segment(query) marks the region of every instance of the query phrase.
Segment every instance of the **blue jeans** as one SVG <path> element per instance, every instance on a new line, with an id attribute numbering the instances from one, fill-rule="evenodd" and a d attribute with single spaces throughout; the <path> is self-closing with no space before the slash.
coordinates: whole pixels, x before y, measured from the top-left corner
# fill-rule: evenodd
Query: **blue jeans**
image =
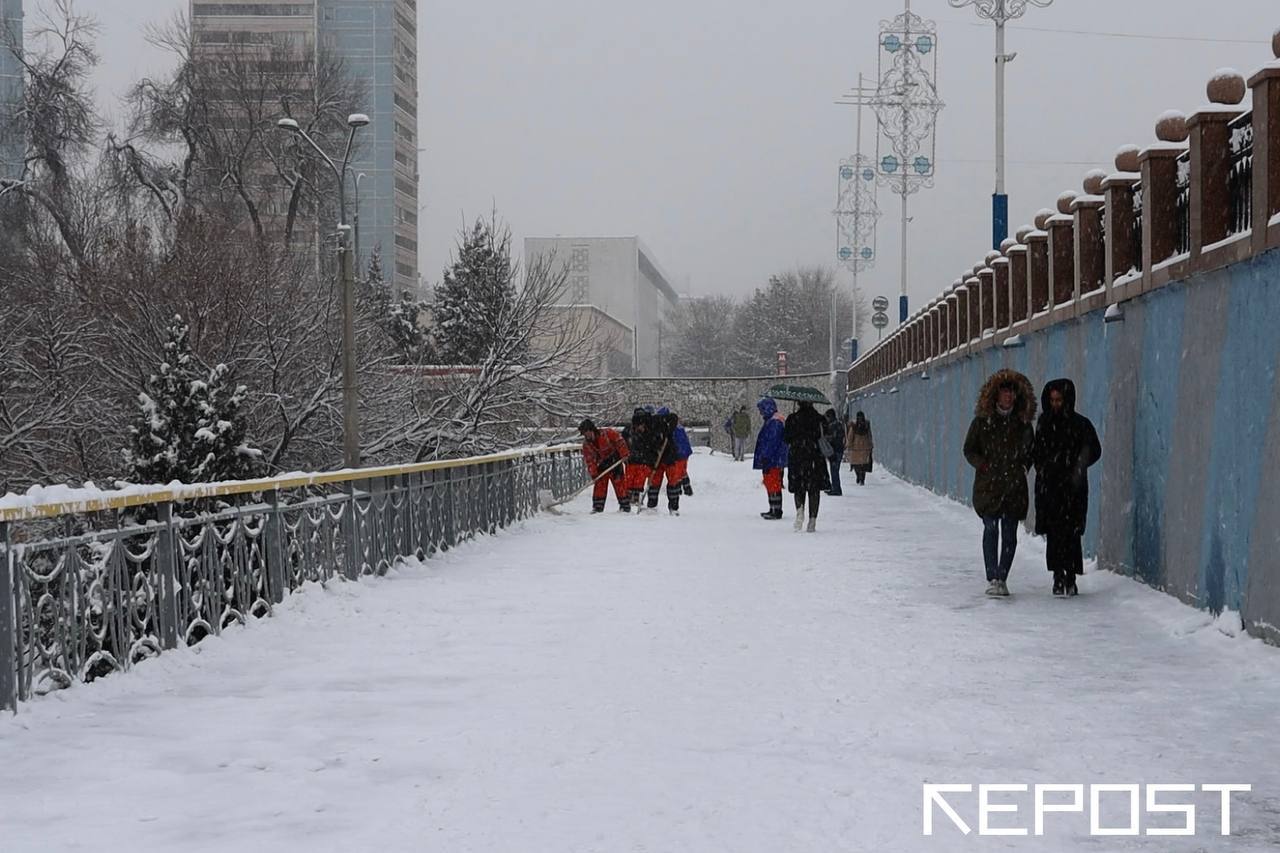
<path id="1" fill-rule="evenodd" d="M 1019 521 L 1011 517 L 983 517 L 984 528 L 983 548 L 987 580 L 1007 581 L 1017 547 Z"/>
<path id="2" fill-rule="evenodd" d="M 842 495 L 842 488 L 840 480 L 840 468 L 841 462 L 839 456 L 838 458 L 829 460 L 831 487 L 830 494 L 834 496 L 838 496 Z"/>

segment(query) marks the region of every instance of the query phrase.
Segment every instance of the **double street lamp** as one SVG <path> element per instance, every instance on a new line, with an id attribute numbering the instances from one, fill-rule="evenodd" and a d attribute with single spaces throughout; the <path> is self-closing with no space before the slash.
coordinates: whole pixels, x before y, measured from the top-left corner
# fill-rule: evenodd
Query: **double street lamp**
<path id="1" fill-rule="evenodd" d="M 345 179 L 353 149 L 356 130 L 370 124 L 369 116 L 355 112 L 348 117 L 349 134 L 341 164 L 336 163 L 293 118 L 280 118 L 277 123 L 278 128 L 299 136 L 328 164 L 337 179 L 339 202 L 339 215 L 337 249 L 342 280 L 342 361 L 344 448 L 344 466 L 355 469 L 360 463 L 359 423 L 358 418 L 358 389 L 356 369 L 356 348 L 354 322 L 354 274 L 352 254 L 348 243 L 350 228 L 347 223 L 345 199 Z"/>
<path id="2" fill-rule="evenodd" d="M 1022 17 L 1028 5 L 1044 8 L 1049 6 L 1054 0 L 949 0 L 949 4 L 956 9 L 972 5 L 980 17 L 994 22 L 996 29 L 995 63 L 996 67 L 996 185 L 993 197 L 993 249 L 1000 249 L 1001 244 L 1008 236 L 1008 199 L 1005 186 L 1005 66 L 1016 57 L 1016 53 L 1006 54 L 1005 49 L 1005 30 L 1008 22 Z"/>

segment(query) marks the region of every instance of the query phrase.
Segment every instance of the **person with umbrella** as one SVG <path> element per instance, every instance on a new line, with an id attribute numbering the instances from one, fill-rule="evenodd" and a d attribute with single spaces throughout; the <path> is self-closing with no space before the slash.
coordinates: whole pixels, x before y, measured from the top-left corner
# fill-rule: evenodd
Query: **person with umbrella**
<path id="1" fill-rule="evenodd" d="M 784 440 L 788 446 L 788 487 L 795 500 L 796 512 L 794 528 L 798 533 L 803 529 L 806 503 L 808 507 L 808 533 L 815 533 L 822 491 L 830 490 L 832 484 L 829 471 L 830 461 L 821 448 L 825 444 L 830 448 L 825 437 L 827 422 L 810 401 L 800 401 L 796 411 L 785 419 Z"/>

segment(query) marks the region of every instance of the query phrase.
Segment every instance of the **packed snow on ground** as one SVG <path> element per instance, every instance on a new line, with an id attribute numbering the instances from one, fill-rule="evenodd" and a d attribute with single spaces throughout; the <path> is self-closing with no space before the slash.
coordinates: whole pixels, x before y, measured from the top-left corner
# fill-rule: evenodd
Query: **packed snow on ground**
<path id="1" fill-rule="evenodd" d="M 308 587 L 265 620 L 139 666 L 132 673 L 40 698 L 0 721 L 0 849 L 6 851 L 422 851 L 740 853 L 1001 850 L 1270 851 L 1280 842 L 1280 778 L 1275 725 L 1280 716 L 1280 651 L 1129 580 L 1105 573 L 1085 575 L 1078 600 L 1052 599 L 1041 544 L 1025 542 L 1011 578 L 1012 600 L 986 599 L 979 554 L 979 523 L 969 510 L 876 473 L 867 486 L 824 501 L 817 534 L 795 534 L 789 521 L 761 521 L 766 499 L 749 464 L 698 455 L 681 517 L 621 515 L 590 516 L 588 495 L 564 509 L 379 580 Z M 1251 783 L 1254 791 L 1233 797 L 1233 839 L 1218 838 L 1217 795 L 1190 797 L 1199 807 L 1198 838 L 1089 838 L 1088 816 L 1050 814 L 1044 837 L 964 838 L 937 812 L 934 837 L 921 836 L 924 783 Z M 993 797 L 1020 804 L 1019 814 L 994 814 L 992 826 L 1031 827 L 1031 794 Z M 949 798 L 976 832 L 977 795 Z M 1124 822 L 1123 805 L 1104 799 L 1104 826 Z"/>

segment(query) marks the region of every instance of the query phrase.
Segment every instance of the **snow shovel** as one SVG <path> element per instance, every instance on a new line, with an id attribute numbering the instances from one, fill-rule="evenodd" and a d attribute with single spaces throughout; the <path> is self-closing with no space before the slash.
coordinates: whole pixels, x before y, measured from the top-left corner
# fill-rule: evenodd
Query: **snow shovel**
<path id="1" fill-rule="evenodd" d="M 550 489 L 539 489 L 538 494 L 539 503 L 542 510 L 551 510 L 556 506 L 571 500 L 587 488 L 594 485 L 614 469 L 623 464 L 624 459 L 619 459 L 587 483 L 560 499 L 556 499 L 554 495 Z"/>

